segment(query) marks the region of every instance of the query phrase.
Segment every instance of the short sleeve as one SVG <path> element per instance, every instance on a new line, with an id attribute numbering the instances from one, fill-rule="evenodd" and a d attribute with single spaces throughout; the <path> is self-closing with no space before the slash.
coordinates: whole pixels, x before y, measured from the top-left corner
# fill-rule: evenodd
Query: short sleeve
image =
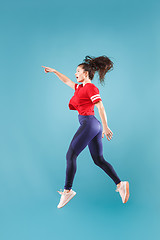
<path id="1" fill-rule="evenodd" d="M 99 89 L 93 84 L 89 84 L 87 89 L 87 93 L 91 101 L 94 103 L 99 102 L 97 101 L 102 101 L 102 100 L 99 93 Z"/>
<path id="2" fill-rule="evenodd" d="M 79 85 L 76 83 L 75 84 L 75 89 L 76 91 Z"/>

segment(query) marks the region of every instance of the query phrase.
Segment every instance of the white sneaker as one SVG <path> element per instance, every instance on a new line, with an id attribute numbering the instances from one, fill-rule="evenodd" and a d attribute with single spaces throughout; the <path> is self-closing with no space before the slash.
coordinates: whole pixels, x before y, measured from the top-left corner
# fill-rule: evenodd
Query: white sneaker
<path id="1" fill-rule="evenodd" d="M 57 191 L 61 196 L 60 202 L 59 203 L 57 207 L 57 208 L 61 208 L 67 204 L 76 194 L 76 192 L 71 189 L 69 192 L 63 191 L 64 192 L 60 191 Z"/>
<path id="2" fill-rule="evenodd" d="M 122 202 L 125 203 L 128 201 L 129 197 L 129 182 L 127 181 L 122 181 L 121 180 L 120 185 L 121 186 L 117 187 L 116 192 L 119 192 L 122 199 Z"/>

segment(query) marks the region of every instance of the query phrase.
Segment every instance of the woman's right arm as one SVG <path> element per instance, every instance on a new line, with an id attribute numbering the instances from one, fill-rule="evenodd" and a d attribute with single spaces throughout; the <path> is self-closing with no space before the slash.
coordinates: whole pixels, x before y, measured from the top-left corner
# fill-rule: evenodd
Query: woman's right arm
<path id="1" fill-rule="evenodd" d="M 68 78 L 68 77 L 54 69 L 49 67 L 41 66 L 46 69 L 43 70 L 47 73 L 48 72 L 53 72 L 54 73 L 58 76 L 60 80 L 72 88 L 75 89 L 75 83 Z"/>

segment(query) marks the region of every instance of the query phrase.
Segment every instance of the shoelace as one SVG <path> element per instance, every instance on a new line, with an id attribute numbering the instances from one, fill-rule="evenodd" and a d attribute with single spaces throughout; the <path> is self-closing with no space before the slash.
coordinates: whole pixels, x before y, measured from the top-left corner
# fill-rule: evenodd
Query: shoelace
<path id="1" fill-rule="evenodd" d="M 65 194 L 69 193 L 67 192 L 62 191 L 62 190 L 61 188 L 60 191 L 57 191 L 60 195 Z"/>
<path id="2" fill-rule="evenodd" d="M 119 191 L 122 187 L 121 185 L 118 189 L 118 186 L 117 189 L 114 191 L 118 192 L 119 192 Z"/>
<path id="3" fill-rule="evenodd" d="M 61 196 L 63 193 L 62 189 L 59 190 L 61 191 L 57 191 Z"/>

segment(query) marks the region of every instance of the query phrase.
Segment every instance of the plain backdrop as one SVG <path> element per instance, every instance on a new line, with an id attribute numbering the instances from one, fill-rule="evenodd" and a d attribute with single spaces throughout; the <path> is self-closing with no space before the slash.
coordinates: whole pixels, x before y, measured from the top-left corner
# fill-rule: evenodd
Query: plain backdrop
<path id="1" fill-rule="evenodd" d="M 0 130 L 0 240 L 7 240 L 78 239 L 142 240 L 159 239 L 160 235 L 158 229 L 160 209 L 159 173 L 160 163 L 159 158 L 160 135 L 159 119 L 160 115 L 159 106 L 160 78 L 159 70 L 160 60 L 160 14 L 160 6 L 159 1 L 104 0 L 96 1 L 49 1 L 34 0 L 22 1 L 16 1 L 1 2 L 0 15 L 1 36 L 0 44 Z M 105 136 L 103 140 L 103 151 L 105 160 L 112 164 L 121 180 L 128 180 L 130 184 L 130 198 L 127 203 L 123 204 L 113 181 L 99 168 L 94 164 L 87 146 L 77 158 L 77 170 L 72 188 L 78 193 L 63 209 L 57 209 L 60 197 L 57 191 L 64 188 L 66 160 L 66 154 L 70 143 L 79 126 L 78 117 L 78 112 L 69 110 L 68 104 L 70 99 L 74 94 L 74 90 L 66 85 L 53 73 L 45 73 L 42 65 L 54 68 L 76 82 L 75 73 L 78 64 L 82 62 L 86 55 L 95 56 L 107 55 L 114 63 L 114 70 L 106 74 L 104 87 L 99 83 L 98 74 L 95 75 L 93 82 L 99 89 L 108 120 L 108 124 L 113 133 L 113 139 L 109 142 Z M 97 107 L 94 115 L 100 120 Z"/>

